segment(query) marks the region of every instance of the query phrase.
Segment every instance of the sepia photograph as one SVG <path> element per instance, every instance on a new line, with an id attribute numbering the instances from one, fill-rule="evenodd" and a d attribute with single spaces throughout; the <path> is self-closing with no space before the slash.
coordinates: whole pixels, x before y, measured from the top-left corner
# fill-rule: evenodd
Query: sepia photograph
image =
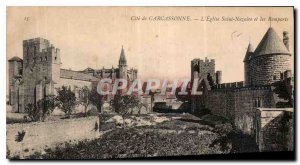
<path id="1" fill-rule="evenodd" d="M 237 159 L 242 156 L 251 159 L 295 159 L 295 68 L 295 7 L 211 7 L 189 6 L 132 7 L 34 6 L 7 6 L 6 11 L 6 159 L 13 160 L 88 160 L 195 159 Z"/>

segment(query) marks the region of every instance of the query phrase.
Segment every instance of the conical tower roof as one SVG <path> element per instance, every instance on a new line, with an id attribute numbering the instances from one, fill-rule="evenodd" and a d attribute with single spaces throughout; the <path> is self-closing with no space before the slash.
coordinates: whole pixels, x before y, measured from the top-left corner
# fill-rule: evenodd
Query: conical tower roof
<path id="1" fill-rule="evenodd" d="M 127 62 L 124 51 L 123 46 L 122 47 L 122 48 L 119 61 L 119 65 L 126 65 L 127 63 Z"/>
<path id="2" fill-rule="evenodd" d="M 290 55 L 290 53 L 285 46 L 283 42 L 272 27 L 270 27 L 264 36 L 254 52 L 255 56 L 265 55 L 272 54 L 285 54 Z"/>
<path id="3" fill-rule="evenodd" d="M 245 62 L 249 60 L 250 60 L 250 59 L 253 54 L 254 49 L 251 43 L 249 43 L 248 46 L 245 57 L 243 61 Z"/>

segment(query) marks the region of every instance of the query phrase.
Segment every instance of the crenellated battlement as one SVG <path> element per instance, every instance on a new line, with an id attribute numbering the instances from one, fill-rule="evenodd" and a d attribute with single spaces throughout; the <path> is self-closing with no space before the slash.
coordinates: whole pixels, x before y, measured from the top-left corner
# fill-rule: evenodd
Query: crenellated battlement
<path id="1" fill-rule="evenodd" d="M 215 59 L 208 59 L 206 56 L 204 60 L 199 58 L 193 59 L 191 62 L 191 78 L 192 80 L 196 78 L 207 78 L 208 75 L 210 75 L 215 82 Z"/>
<path id="2" fill-rule="evenodd" d="M 226 83 L 216 84 L 214 87 L 214 89 L 227 89 L 236 88 L 240 88 L 244 87 L 244 81 L 238 81 L 240 82 L 236 82 Z"/>
<path id="3" fill-rule="evenodd" d="M 208 59 L 206 56 L 204 60 L 199 58 L 196 58 L 191 61 L 195 64 L 201 65 L 202 64 L 211 64 L 209 63 L 214 64 L 215 63 L 215 59 Z"/>
<path id="4" fill-rule="evenodd" d="M 37 38 L 30 39 L 26 40 L 23 40 L 23 46 L 30 46 L 38 44 L 44 44 L 49 45 L 50 44 L 49 40 L 39 37 Z"/>
<path id="5" fill-rule="evenodd" d="M 240 81 L 238 82 L 224 83 L 220 84 L 216 84 L 212 89 L 214 91 L 216 91 L 221 90 L 219 91 L 226 90 L 266 90 L 271 88 L 272 87 L 268 85 L 254 86 L 245 86 L 245 85 L 244 81 Z"/>

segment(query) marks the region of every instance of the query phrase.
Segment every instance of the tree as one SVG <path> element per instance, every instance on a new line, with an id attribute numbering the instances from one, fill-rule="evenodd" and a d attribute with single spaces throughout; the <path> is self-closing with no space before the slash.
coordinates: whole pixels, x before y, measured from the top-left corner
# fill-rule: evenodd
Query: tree
<path id="1" fill-rule="evenodd" d="M 46 117 L 50 115 L 52 113 L 56 106 L 55 105 L 55 100 L 54 96 L 47 96 L 37 102 L 37 106 L 39 110 L 40 116 L 40 120 L 43 121 L 44 121 Z"/>
<path id="2" fill-rule="evenodd" d="M 156 90 L 152 89 L 153 90 L 149 90 L 149 94 L 148 94 L 150 97 L 150 111 L 152 114 L 153 110 L 153 104 L 155 100 L 155 95 L 157 94 Z M 143 93 L 146 93 L 147 87 L 147 82 L 144 82 L 144 84 L 142 86 Z M 140 109 L 142 107 L 141 105 Z"/>
<path id="3" fill-rule="evenodd" d="M 79 90 L 81 91 L 80 94 L 79 98 L 80 98 L 79 100 L 80 104 L 84 106 L 84 111 L 86 117 L 87 115 L 87 109 L 91 102 L 90 100 L 91 98 L 90 99 L 91 95 L 90 97 L 92 91 L 90 91 L 90 89 L 86 86 L 83 87 Z"/>
<path id="4" fill-rule="evenodd" d="M 64 113 L 65 111 L 66 117 L 70 117 L 71 114 L 73 110 L 76 105 L 76 100 L 75 93 L 71 91 L 70 86 L 68 89 L 66 86 L 62 86 L 62 88 L 57 88 L 57 93 L 58 93 L 56 97 L 57 104 L 58 108 L 60 108 Z"/>
<path id="5" fill-rule="evenodd" d="M 273 92 L 278 95 L 278 98 L 280 98 L 278 102 L 276 103 L 276 107 L 279 108 L 286 108 L 293 107 L 293 94 L 289 92 L 288 88 L 285 83 L 284 81 L 278 81 L 272 84 L 273 86 Z"/>
<path id="6" fill-rule="evenodd" d="M 28 115 L 31 121 L 44 121 L 46 117 L 52 113 L 55 108 L 55 101 L 54 103 L 55 98 L 52 96 L 47 96 L 37 102 L 37 104 L 34 104 L 30 103 L 25 107 L 25 111 Z"/>
<path id="7" fill-rule="evenodd" d="M 101 112 L 102 100 L 102 98 L 103 96 L 99 94 L 98 93 L 95 87 L 94 89 L 93 89 L 89 92 L 89 96 L 88 99 L 90 102 L 92 104 L 97 107 L 99 113 Z"/>
<path id="8" fill-rule="evenodd" d="M 111 106 L 115 109 L 115 112 L 122 116 L 123 122 L 123 128 L 125 128 L 125 118 L 129 112 L 132 108 L 138 107 L 140 100 L 139 101 L 138 97 L 130 95 L 115 95 L 114 99 L 110 101 Z"/>
<path id="9" fill-rule="evenodd" d="M 40 117 L 38 108 L 37 107 L 35 104 L 29 103 L 25 108 L 25 113 L 27 113 L 29 118 L 30 118 L 31 121 L 38 121 Z"/>

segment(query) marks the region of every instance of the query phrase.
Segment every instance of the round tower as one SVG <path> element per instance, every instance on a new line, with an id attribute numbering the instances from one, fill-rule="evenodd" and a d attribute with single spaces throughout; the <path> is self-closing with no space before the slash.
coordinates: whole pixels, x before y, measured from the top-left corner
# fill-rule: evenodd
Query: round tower
<path id="1" fill-rule="evenodd" d="M 244 61 L 243 59 L 244 65 L 244 78 L 245 86 L 249 86 L 251 84 L 250 79 L 250 72 L 249 74 L 250 70 L 249 65 L 252 54 L 253 56 L 253 51 L 254 51 L 253 47 L 251 43 L 249 43 L 248 46 L 245 56 Z"/>
<path id="2" fill-rule="evenodd" d="M 19 76 L 22 76 L 23 74 L 23 60 L 20 58 L 16 56 L 12 57 L 12 58 L 8 60 L 9 64 L 9 85 L 13 85 L 14 79 Z"/>
<path id="3" fill-rule="evenodd" d="M 216 71 L 216 84 L 221 84 L 222 82 L 222 71 Z"/>
<path id="4" fill-rule="evenodd" d="M 253 55 L 250 60 L 249 73 L 250 82 L 252 86 L 261 85 L 269 85 L 281 79 L 281 75 L 287 70 L 291 70 L 291 54 L 288 50 L 286 46 L 286 40 L 281 40 L 280 38 L 272 27 L 270 27 L 255 50 Z"/>
<path id="5" fill-rule="evenodd" d="M 23 60 L 20 58 L 16 56 L 8 60 L 9 64 L 9 104 L 12 105 L 16 105 L 14 108 L 15 111 L 19 112 L 19 85 L 17 80 L 19 80 L 22 78 L 23 72 Z"/>

